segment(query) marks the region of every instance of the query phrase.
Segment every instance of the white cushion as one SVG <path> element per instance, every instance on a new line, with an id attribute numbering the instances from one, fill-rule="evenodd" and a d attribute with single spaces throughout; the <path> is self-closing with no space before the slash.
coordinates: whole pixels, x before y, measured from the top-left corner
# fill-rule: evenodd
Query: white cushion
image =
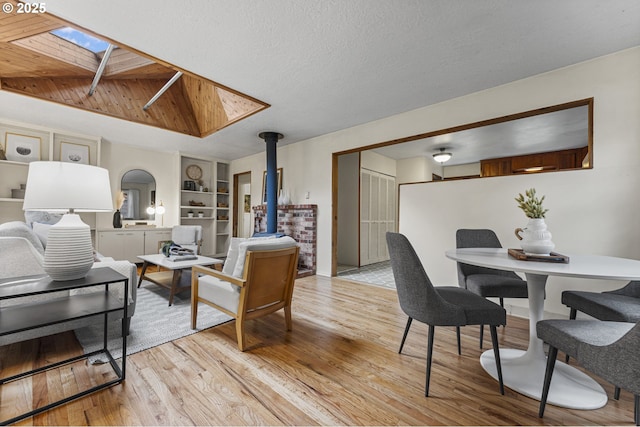
<path id="1" fill-rule="evenodd" d="M 52 226 L 52 224 L 46 224 L 37 222 L 33 222 L 32 226 L 35 233 L 44 247 L 46 248 L 48 235 L 49 231 Z"/>
<path id="2" fill-rule="evenodd" d="M 62 213 L 56 213 L 40 211 L 25 211 L 25 222 L 29 227 L 33 227 L 33 223 L 37 222 L 44 224 L 54 224 L 60 221 L 60 220 L 64 214 Z"/>
<path id="3" fill-rule="evenodd" d="M 295 246 L 297 245 L 296 241 L 292 238 L 288 236 L 278 238 L 256 239 L 250 239 L 239 244 L 238 249 L 237 261 L 232 276 L 238 278 L 242 278 L 243 276 L 244 265 L 247 251 L 273 250 L 282 249 Z"/>
<path id="4" fill-rule="evenodd" d="M 238 251 L 238 247 L 240 243 L 247 240 L 244 238 L 232 237 L 229 246 L 222 272 L 227 275 L 232 275 L 237 261 Z"/>
<path id="5" fill-rule="evenodd" d="M 193 244 L 197 241 L 197 226 L 177 226 L 172 229 L 172 239 L 175 243 L 180 245 Z"/>
<path id="6" fill-rule="evenodd" d="M 229 246 L 222 272 L 227 275 L 233 275 L 234 270 L 237 262 L 238 256 L 238 248 L 240 243 L 248 241 L 254 241 L 258 240 L 273 239 L 277 236 L 273 235 L 271 236 L 258 237 L 244 238 L 232 237 Z"/>
<path id="7" fill-rule="evenodd" d="M 221 280 L 216 277 L 204 275 L 198 278 L 198 296 L 214 303 L 228 310 L 233 313 L 237 314 L 240 294 L 240 287 L 234 285 L 228 282 Z"/>

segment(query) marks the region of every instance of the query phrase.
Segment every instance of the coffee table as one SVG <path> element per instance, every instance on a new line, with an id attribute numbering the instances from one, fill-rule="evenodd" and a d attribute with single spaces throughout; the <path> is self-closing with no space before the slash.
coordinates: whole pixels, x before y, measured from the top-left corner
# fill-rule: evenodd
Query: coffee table
<path id="1" fill-rule="evenodd" d="M 173 298 L 175 294 L 191 288 L 191 281 L 187 284 L 181 285 L 182 271 L 197 265 L 202 265 L 207 266 L 211 265 L 222 264 L 223 260 L 202 256 L 197 256 L 197 259 L 181 261 L 172 261 L 163 254 L 153 254 L 149 255 L 141 255 L 136 257 L 143 261 L 143 265 L 137 287 L 139 288 L 143 280 L 147 280 L 157 285 L 170 289 L 169 306 L 173 304 Z M 157 265 L 169 270 L 150 273 L 146 272 L 149 265 Z"/>

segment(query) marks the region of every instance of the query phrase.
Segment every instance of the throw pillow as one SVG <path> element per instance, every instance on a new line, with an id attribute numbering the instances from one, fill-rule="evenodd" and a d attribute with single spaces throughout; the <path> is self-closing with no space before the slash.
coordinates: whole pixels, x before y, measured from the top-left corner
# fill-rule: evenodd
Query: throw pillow
<path id="1" fill-rule="evenodd" d="M 44 247 L 46 248 L 48 235 L 49 231 L 52 226 L 52 224 L 45 224 L 37 222 L 32 223 L 33 230 L 39 239 L 43 246 Z"/>
<path id="2" fill-rule="evenodd" d="M 244 265 L 247 251 L 256 250 L 269 250 L 282 249 L 294 246 L 297 244 L 295 240 L 288 236 L 286 236 L 277 238 L 273 237 L 257 238 L 253 238 L 239 244 L 236 265 L 231 276 L 238 278 L 242 278 L 243 276 Z"/>
<path id="3" fill-rule="evenodd" d="M 36 222 L 43 224 L 54 224 L 58 222 L 64 214 L 62 213 L 55 213 L 40 211 L 25 211 L 25 222 L 29 227 L 33 227 L 33 223 Z"/>
<path id="4" fill-rule="evenodd" d="M 237 261 L 238 253 L 238 247 L 240 243 L 245 241 L 248 239 L 244 238 L 232 237 L 229 246 L 227 254 L 223 268 L 222 273 L 226 275 L 232 275 Z"/>

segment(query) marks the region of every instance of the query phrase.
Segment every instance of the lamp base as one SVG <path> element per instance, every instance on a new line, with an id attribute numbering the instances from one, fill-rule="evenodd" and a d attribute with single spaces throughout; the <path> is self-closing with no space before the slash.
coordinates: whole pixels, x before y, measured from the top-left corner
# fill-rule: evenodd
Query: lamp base
<path id="1" fill-rule="evenodd" d="M 55 281 L 64 281 L 78 279 L 85 277 L 91 268 L 94 261 L 90 227 L 82 221 L 78 214 L 65 214 L 60 221 L 51 227 L 48 234 L 45 252 L 43 270 Z"/>

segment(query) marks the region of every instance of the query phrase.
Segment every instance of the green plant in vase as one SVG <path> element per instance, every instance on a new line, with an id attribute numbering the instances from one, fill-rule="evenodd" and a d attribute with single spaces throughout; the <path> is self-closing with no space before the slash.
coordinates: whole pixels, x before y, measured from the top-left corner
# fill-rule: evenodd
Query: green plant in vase
<path id="1" fill-rule="evenodd" d="M 551 240 L 551 234 L 548 230 L 544 219 L 548 209 L 543 208 L 543 202 L 546 196 L 538 197 L 534 187 L 525 191 L 525 194 L 520 193 L 515 199 L 519 207 L 529 219 L 527 226 L 523 228 L 517 228 L 514 233 L 521 242 L 521 247 L 526 254 L 537 255 L 549 255 L 555 246 Z"/>
<path id="2" fill-rule="evenodd" d="M 545 215 L 548 211 L 548 209 L 544 209 L 542 204 L 545 198 L 544 194 L 540 199 L 536 195 L 536 191 L 534 187 L 525 191 L 525 196 L 521 192 L 515 200 L 518 202 L 518 207 L 523 210 L 523 211 L 528 218 L 545 218 Z"/>

